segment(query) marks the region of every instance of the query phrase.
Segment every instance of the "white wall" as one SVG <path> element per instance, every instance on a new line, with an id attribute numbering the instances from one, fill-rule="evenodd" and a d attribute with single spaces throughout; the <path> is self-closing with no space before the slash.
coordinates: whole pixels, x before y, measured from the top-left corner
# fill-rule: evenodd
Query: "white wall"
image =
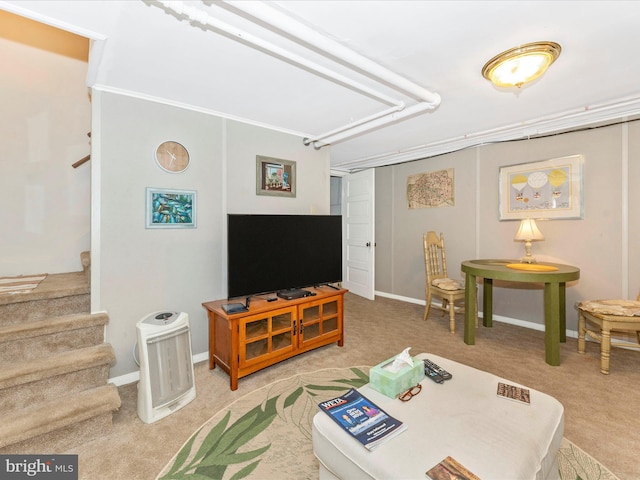
<path id="1" fill-rule="evenodd" d="M 0 147 L 0 196 L 3 206 L 2 233 L 0 237 L 0 276 L 13 276 L 23 274 L 71 272 L 81 270 L 80 253 L 90 249 L 90 164 L 85 164 L 74 170 L 72 164 L 89 154 L 90 150 L 91 106 L 86 85 L 87 62 L 0 37 L 0 64 L 4 73 L 0 77 L 0 129 L 2 136 Z M 4 19 L 10 14 L 2 13 Z"/>
<path id="2" fill-rule="evenodd" d="M 92 311 L 108 311 L 107 340 L 116 350 L 117 364 L 111 369 L 111 378 L 137 371 L 131 352 L 136 341 L 136 322 L 153 312 L 167 310 L 186 312 L 190 316 L 194 356 L 208 351 L 208 322 L 202 303 L 226 297 L 226 213 L 310 213 L 325 214 L 329 212 L 329 166 L 327 149 L 319 152 L 304 146 L 300 138 L 190 110 L 106 92 L 95 91 L 93 96 L 94 118 L 94 215 L 92 281 Z M 146 187 L 197 190 L 197 229 L 145 229 L 145 191 Z M 297 161 L 297 198 L 256 196 L 256 154 Z M 183 144 L 191 153 L 191 164 L 184 173 L 167 174 L 155 165 L 152 154 L 157 145 L 167 140 L 175 140 Z"/>
<path id="3" fill-rule="evenodd" d="M 330 214 L 330 168 L 329 164 L 330 148 L 324 148 L 318 151 L 303 145 L 302 138 L 238 122 L 229 121 L 226 128 L 227 136 L 227 199 L 229 213 L 249 213 Z M 256 155 L 272 157 L 296 162 L 296 198 L 276 197 L 256 195 Z"/>

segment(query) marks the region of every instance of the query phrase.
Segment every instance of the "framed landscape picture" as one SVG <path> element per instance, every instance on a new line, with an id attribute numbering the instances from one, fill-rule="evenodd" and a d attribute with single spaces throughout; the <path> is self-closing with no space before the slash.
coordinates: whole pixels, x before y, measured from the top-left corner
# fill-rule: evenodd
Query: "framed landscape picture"
<path id="1" fill-rule="evenodd" d="M 515 220 L 529 217 L 539 219 L 576 219 L 583 218 L 582 168 L 583 160 L 582 155 L 574 155 L 545 161 L 500 167 L 500 220 Z"/>
<path id="2" fill-rule="evenodd" d="M 290 197 L 296 197 L 296 162 L 263 156 L 256 156 L 256 194 L 260 195 Z"/>
<path id="3" fill-rule="evenodd" d="M 156 188 L 146 188 L 146 228 L 196 228 L 196 191 L 186 190 L 179 190 Z"/>

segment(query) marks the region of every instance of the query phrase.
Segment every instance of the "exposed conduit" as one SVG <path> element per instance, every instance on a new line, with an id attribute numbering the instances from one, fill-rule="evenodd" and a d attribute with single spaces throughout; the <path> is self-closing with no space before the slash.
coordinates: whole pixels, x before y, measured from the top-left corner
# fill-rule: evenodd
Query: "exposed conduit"
<path id="1" fill-rule="evenodd" d="M 362 125 L 358 125 L 356 121 L 343 127 L 344 132 L 333 134 L 329 133 L 310 139 L 305 139 L 305 145 L 313 143 L 315 148 L 318 149 L 329 144 L 338 142 L 381 127 L 386 125 L 433 109 L 433 105 L 425 102 L 422 102 L 406 108 L 402 112 L 389 114 L 385 117 L 376 120 L 372 120 Z"/>
<path id="2" fill-rule="evenodd" d="M 353 69 L 362 71 L 378 81 L 390 84 L 398 91 L 402 92 L 416 99 L 429 103 L 436 108 L 440 102 L 440 96 L 382 66 L 341 44 L 327 37 L 308 26 L 301 23 L 280 11 L 260 1 L 218 0 L 218 3 L 226 3 L 238 10 L 242 11 L 255 18 L 282 31 L 298 40 L 314 47 L 321 51 L 326 55 L 334 57 L 342 61 Z"/>
<path id="3" fill-rule="evenodd" d="M 376 166 L 400 163 L 441 155 L 453 151 L 489 143 L 516 140 L 567 131 L 577 131 L 581 128 L 587 128 L 595 122 L 614 122 L 627 112 L 640 110 L 640 97 L 629 97 L 621 101 L 610 104 L 594 104 L 564 113 L 540 117 L 527 121 L 464 135 L 426 144 L 414 146 L 403 150 L 397 150 L 371 156 L 349 163 L 349 170 L 355 171 Z M 339 170 L 341 164 L 333 166 Z"/>
<path id="4" fill-rule="evenodd" d="M 329 144 L 338 142 L 385 125 L 438 107 L 442 98 L 436 93 L 431 92 L 330 39 L 284 14 L 260 2 L 226 2 L 234 8 L 240 10 L 272 27 L 297 39 L 298 43 L 310 45 L 329 58 L 337 59 L 351 66 L 354 70 L 364 72 L 370 77 L 381 83 L 390 85 L 396 90 L 421 101 L 412 107 L 406 108 L 404 102 L 393 99 L 356 81 L 306 59 L 296 54 L 218 20 L 202 10 L 186 5 L 181 1 L 173 1 L 159 0 L 158 3 L 179 15 L 186 15 L 190 21 L 210 26 L 260 48 L 350 87 L 393 107 L 348 124 L 316 137 L 303 139 L 306 146 L 312 144 L 317 149 Z"/>
<path id="5" fill-rule="evenodd" d="M 439 107 L 441 100 L 440 95 L 432 92 L 417 84 L 380 65 L 309 27 L 263 2 L 255 1 L 249 1 L 219 0 L 277 29 L 298 40 L 298 43 L 310 45 L 328 57 L 337 59 L 356 71 L 361 71 L 371 78 L 381 83 L 389 85 L 396 90 L 421 101 L 417 104 L 400 112 L 394 111 L 385 112 L 350 123 L 332 131 L 310 138 L 304 139 L 305 145 L 313 144 L 315 148 L 341 141 L 385 125 Z"/>
<path id="6" fill-rule="evenodd" d="M 303 139 L 303 143 L 307 146 L 313 143 L 315 148 L 318 149 L 322 147 L 317 145 L 319 141 L 346 131 L 349 131 L 361 125 L 364 125 L 377 120 L 380 118 L 385 117 L 400 110 L 392 108 L 391 109 L 385 110 L 372 115 L 342 126 L 318 136 L 314 137 L 313 139 L 307 138 Z M 324 142 L 322 146 L 327 145 Z"/>
<path id="7" fill-rule="evenodd" d="M 240 40 L 270 52 L 278 57 L 285 58 L 298 65 L 332 79 L 339 83 L 346 85 L 368 96 L 376 99 L 386 104 L 394 106 L 394 111 L 402 110 L 405 106 L 404 102 L 400 101 L 371 88 L 363 84 L 320 65 L 303 57 L 255 36 L 215 18 L 206 12 L 185 4 L 183 1 L 163 0 L 158 0 L 159 4 L 181 16 L 186 16 L 190 21 L 214 28 Z"/>

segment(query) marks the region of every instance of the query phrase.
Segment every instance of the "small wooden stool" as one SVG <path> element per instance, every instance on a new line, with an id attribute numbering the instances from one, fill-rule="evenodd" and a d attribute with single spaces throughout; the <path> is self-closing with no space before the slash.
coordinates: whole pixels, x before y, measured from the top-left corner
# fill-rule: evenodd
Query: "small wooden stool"
<path id="1" fill-rule="evenodd" d="M 623 346 L 633 348 L 640 348 L 640 293 L 636 301 L 626 300 L 607 300 L 585 301 L 578 304 L 578 353 L 584 354 L 586 346 L 585 337 L 586 335 L 600 343 L 601 359 L 600 370 L 602 374 L 609 374 L 610 364 L 610 354 L 611 346 Z M 622 332 L 631 332 L 636 334 L 637 343 L 611 339 L 611 331 Z M 589 323 L 598 326 L 597 330 L 588 329 Z"/>

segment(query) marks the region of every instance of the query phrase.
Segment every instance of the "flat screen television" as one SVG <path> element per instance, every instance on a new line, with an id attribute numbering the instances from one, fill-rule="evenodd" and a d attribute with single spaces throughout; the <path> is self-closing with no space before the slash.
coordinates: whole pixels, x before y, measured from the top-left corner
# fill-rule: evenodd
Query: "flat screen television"
<path id="1" fill-rule="evenodd" d="M 299 289 L 342 281 L 342 217 L 326 215 L 284 215 L 228 214 L 228 298 L 247 297 L 253 295 Z"/>

